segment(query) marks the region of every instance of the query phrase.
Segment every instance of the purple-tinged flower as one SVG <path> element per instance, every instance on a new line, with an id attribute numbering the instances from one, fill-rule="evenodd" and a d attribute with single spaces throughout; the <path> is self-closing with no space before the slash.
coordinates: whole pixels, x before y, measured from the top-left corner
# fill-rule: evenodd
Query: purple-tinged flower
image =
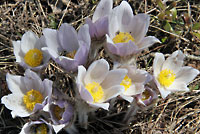
<path id="1" fill-rule="evenodd" d="M 78 72 L 77 81 L 76 79 L 78 89 L 81 97 L 90 107 L 97 108 L 102 108 L 108 111 L 109 103 L 104 103 L 107 101 L 117 96 L 122 92 L 124 91 L 124 87 L 120 84 L 128 71 L 125 69 L 117 69 L 109 71 L 109 65 L 107 61 L 103 59 L 99 59 L 101 60 L 94 61 L 89 67 L 87 71 L 86 70 L 83 66 L 79 66 L 78 68 Z"/>
<path id="2" fill-rule="evenodd" d="M 47 46 L 41 49 L 44 50 L 48 52 L 54 61 L 60 65 L 67 71 L 76 71 L 79 65 L 83 65 L 86 63 L 90 46 L 91 41 L 89 33 L 89 28 L 87 24 L 81 26 L 78 32 L 78 35 L 77 33 L 73 27 L 66 23 L 63 23 L 57 32 L 57 30 L 55 30 L 47 28 L 43 30 L 43 34 L 44 34 Z"/>
<path id="3" fill-rule="evenodd" d="M 62 128 L 66 127 L 70 127 L 70 126 L 74 119 L 74 112 L 75 112 L 73 104 L 68 100 L 67 101 L 66 95 L 60 92 L 59 90 L 55 89 L 52 95 L 50 97 L 49 95 L 48 106 L 44 108 L 44 112 L 45 111 L 49 112 L 52 122 L 52 125 L 55 132 L 58 133 Z"/>
<path id="4" fill-rule="evenodd" d="M 169 56 L 165 61 L 164 55 L 161 53 L 156 53 L 155 56 L 153 64 L 153 73 L 155 80 L 155 82 L 159 91 L 161 94 L 162 98 L 166 98 L 171 92 L 180 91 L 188 91 L 190 90 L 187 86 L 191 80 L 192 81 L 199 73 L 199 70 L 195 69 L 191 67 L 187 66 L 182 67 L 183 65 L 184 54 L 179 50 L 178 50 L 174 52 L 173 52 L 171 56 Z"/>
<path id="5" fill-rule="evenodd" d="M 13 43 L 14 50 L 14 54 L 16 58 L 16 62 L 17 62 L 26 69 L 32 69 L 36 71 L 40 70 L 47 65 L 50 58 L 50 56 L 46 53 L 41 50 L 42 47 L 46 47 L 45 41 L 44 40 L 44 36 L 43 36 L 39 38 L 38 37 L 36 34 L 31 31 L 28 31 L 23 35 L 21 40 L 11 42 Z"/>
<path id="6" fill-rule="evenodd" d="M 89 30 L 91 38 L 100 39 L 107 34 L 108 34 L 108 16 L 112 10 L 113 4 L 113 0 L 101 0 L 97 6 L 92 18 L 92 20 L 89 18 L 86 19 L 86 24 L 90 25 L 89 26 Z"/>
<path id="7" fill-rule="evenodd" d="M 51 94 L 52 90 L 52 81 L 45 79 L 42 81 L 38 75 L 34 72 L 29 69 L 28 68 L 25 72 L 25 76 L 24 77 L 22 76 L 12 75 L 8 73 L 7 72 L 6 79 L 9 90 L 13 93 L 2 97 L 1 102 L 9 109 L 13 111 L 11 113 L 13 118 L 17 116 L 22 117 L 26 117 L 34 113 L 36 109 L 40 109 L 40 105 L 37 105 L 37 104 L 41 104 L 45 101 L 49 94 Z M 36 105 L 38 106 L 37 108 Z"/>
<path id="8" fill-rule="evenodd" d="M 128 73 L 127 74 L 122 81 L 120 85 L 124 86 L 125 90 L 124 92 L 120 94 L 121 97 L 126 100 L 130 102 L 134 101 L 133 100 L 133 97 L 131 96 L 135 95 L 140 94 L 145 90 L 144 85 L 150 81 L 152 80 L 152 76 L 147 72 L 143 70 L 137 69 L 136 67 L 132 66 L 122 66 L 119 68 L 124 68 L 128 70 Z"/>
<path id="9" fill-rule="evenodd" d="M 107 40 L 107 44 L 106 46 L 108 50 L 111 54 L 121 56 L 121 57 L 133 55 L 152 45 L 157 42 L 161 42 L 158 39 L 153 36 L 149 36 L 145 37 L 146 33 L 147 33 L 150 21 L 150 17 L 146 14 L 138 14 L 134 16 L 132 10 L 130 6 L 127 1 L 122 1 L 121 4 L 113 9 L 109 16 L 109 33 L 110 34 L 106 35 Z"/>
<path id="10" fill-rule="evenodd" d="M 150 88 L 146 86 L 144 92 L 140 93 L 142 94 L 135 95 L 135 99 L 137 103 L 140 107 L 145 107 L 150 105 L 157 99 L 157 95 L 155 91 Z"/>
<path id="11" fill-rule="evenodd" d="M 41 120 L 42 121 L 31 121 L 26 123 L 23 127 L 20 133 L 21 134 L 34 134 L 32 133 L 37 134 L 53 134 L 53 130 L 51 125 L 50 124 L 46 122 Z"/>

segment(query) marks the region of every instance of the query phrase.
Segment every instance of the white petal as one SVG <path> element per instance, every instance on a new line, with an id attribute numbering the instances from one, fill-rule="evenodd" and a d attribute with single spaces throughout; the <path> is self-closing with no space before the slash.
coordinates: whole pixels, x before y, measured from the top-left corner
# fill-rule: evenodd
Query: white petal
<path id="1" fill-rule="evenodd" d="M 58 51 L 54 51 L 56 50 L 49 48 L 51 47 L 43 47 L 42 50 L 43 51 L 49 54 L 54 60 L 59 57 Z"/>
<path id="2" fill-rule="evenodd" d="M 109 103 L 88 103 L 91 107 L 98 108 L 102 108 L 106 110 L 108 110 L 109 106 Z"/>
<path id="3" fill-rule="evenodd" d="M 121 94 L 120 97 L 121 97 L 125 100 L 131 103 L 133 102 L 134 98 L 130 96 L 128 96 Z"/>
<path id="4" fill-rule="evenodd" d="M 124 87 L 120 85 L 115 85 L 117 86 L 113 86 L 107 89 L 104 89 L 103 88 L 105 97 L 104 100 L 105 98 L 104 102 L 116 97 L 122 93 L 123 91 L 124 93 Z"/>
<path id="5" fill-rule="evenodd" d="M 78 40 L 80 40 L 84 42 L 88 47 L 89 49 L 91 41 L 89 31 L 89 25 L 85 24 L 86 25 L 81 26 L 78 32 Z"/>
<path id="6" fill-rule="evenodd" d="M 79 91 L 81 98 L 87 102 L 93 102 L 93 98 L 89 91 L 86 89 L 84 89 L 86 88 L 82 86 L 84 85 L 78 84 Z"/>
<path id="7" fill-rule="evenodd" d="M 159 41 L 160 40 L 153 36 L 147 36 L 149 37 L 144 37 L 140 43 L 138 44 L 137 44 L 140 49 L 142 50 L 149 47 L 155 43 L 162 43 Z"/>
<path id="8" fill-rule="evenodd" d="M 22 117 L 26 117 L 30 115 L 31 114 L 26 108 L 23 102 L 23 94 L 16 93 L 14 94 L 10 94 L 6 96 L 3 96 L 1 100 L 1 104 L 2 102 L 6 107 L 7 108 L 10 110 L 12 110 L 11 115 L 12 113 L 12 117 L 15 118 L 17 116 Z"/>
<path id="9" fill-rule="evenodd" d="M 167 97 L 171 92 L 170 90 L 166 90 L 165 88 L 161 87 L 158 88 L 161 95 L 163 99 Z"/>
<path id="10" fill-rule="evenodd" d="M 125 92 L 122 93 L 125 95 L 130 96 L 138 94 L 141 94 L 145 89 L 143 84 L 137 83 L 135 83 L 129 87 Z"/>
<path id="11" fill-rule="evenodd" d="M 52 125 L 54 130 L 56 133 L 57 134 L 60 130 L 66 126 L 66 124 L 62 124 L 58 125 Z"/>
<path id="12" fill-rule="evenodd" d="M 31 49 L 35 48 L 36 43 L 39 38 L 38 38 L 36 34 L 31 31 L 26 32 L 22 37 L 21 42 L 21 51 L 22 49 L 23 53 L 26 53 Z"/>
<path id="13" fill-rule="evenodd" d="M 84 66 L 78 66 L 78 74 L 76 80 L 77 83 L 80 83 L 84 85 L 84 78 L 86 74 L 86 70 Z"/>
<path id="14" fill-rule="evenodd" d="M 193 68 L 188 66 L 184 66 L 186 67 L 182 67 L 181 69 L 177 74 L 175 80 L 175 82 L 182 82 L 187 84 L 191 81 L 199 74 L 199 70 Z"/>
<path id="15" fill-rule="evenodd" d="M 127 70 L 125 69 L 114 69 L 116 70 L 112 70 L 107 73 L 107 75 L 104 80 L 101 84 L 101 86 L 105 89 L 109 88 L 115 85 L 120 85 L 120 84 L 124 78 L 127 72 Z"/>
<path id="16" fill-rule="evenodd" d="M 109 70 L 109 65 L 107 61 L 103 59 L 101 59 L 96 61 L 95 61 L 90 65 L 88 69 L 84 80 L 85 84 L 88 84 L 94 82 L 101 83 L 103 81 L 107 74 Z"/>
<path id="17" fill-rule="evenodd" d="M 22 62 L 24 57 L 24 55 L 21 50 L 21 41 L 12 41 L 13 47 L 14 51 L 13 49 L 14 53 L 15 57 L 16 57 L 16 62 Z"/>
<path id="18" fill-rule="evenodd" d="M 161 53 L 156 53 L 155 56 L 153 63 L 153 72 L 155 77 L 157 77 L 159 74 L 162 68 L 162 66 L 165 60 L 164 55 Z"/>
<path id="19" fill-rule="evenodd" d="M 92 21 L 94 22 L 98 20 L 98 19 L 107 15 L 111 12 L 113 5 L 113 0 L 101 0 L 97 6 L 95 11 L 93 15 Z"/>
<path id="20" fill-rule="evenodd" d="M 173 91 L 171 92 L 178 91 L 188 91 L 191 89 L 187 88 L 187 87 L 186 83 L 180 82 L 174 82 L 173 84 L 168 87 L 167 88 L 168 91 Z"/>
<path id="21" fill-rule="evenodd" d="M 22 78 L 24 77 L 20 76 L 14 75 L 7 73 L 6 76 L 6 80 L 9 90 L 13 93 L 18 93 L 25 94 L 27 92 L 26 87 L 24 82 L 23 84 Z"/>
<path id="22" fill-rule="evenodd" d="M 46 28 L 43 30 L 43 32 L 45 39 L 46 44 L 49 49 L 50 47 L 50 49 L 55 51 L 57 54 L 61 48 L 61 46 L 59 44 L 57 37 L 57 30 Z"/>

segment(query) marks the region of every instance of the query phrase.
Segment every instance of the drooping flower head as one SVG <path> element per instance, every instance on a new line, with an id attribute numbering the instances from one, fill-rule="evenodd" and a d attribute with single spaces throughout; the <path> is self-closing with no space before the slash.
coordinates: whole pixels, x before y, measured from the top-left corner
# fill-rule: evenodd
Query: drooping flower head
<path id="1" fill-rule="evenodd" d="M 43 34 L 44 34 L 47 47 L 42 48 L 42 50 L 44 50 L 48 52 L 55 62 L 62 66 L 66 71 L 76 71 L 79 65 L 83 65 L 86 63 L 88 56 L 89 49 L 91 41 L 89 33 L 89 29 L 87 24 L 81 26 L 78 32 L 78 35 L 77 33 L 73 27 L 66 23 L 63 23 L 57 32 L 57 30 L 55 30 L 47 28 L 43 30 Z"/>
<path id="2" fill-rule="evenodd" d="M 86 19 L 86 24 L 90 25 L 89 26 L 89 30 L 91 38 L 100 39 L 107 34 L 108 34 L 108 16 L 112 10 L 113 4 L 113 0 L 101 0 L 97 6 L 92 18 L 92 20 L 89 18 Z"/>
<path id="3" fill-rule="evenodd" d="M 199 71 L 198 70 L 191 67 L 187 66 L 182 67 L 183 65 L 184 54 L 179 50 L 178 50 L 174 52 L 173 52 L 171 56 L 169 56 L 165 61 L 164 55 L 161 53 L 156 53 L 155 56 L 153 64 L 153 72 L 156 84 L 161 94 L 162 98 L 164 98 L 168 96 L 171 92 L 180 91 L 189 91 L 189 87 L 188 89 L 187 86 L 191 80 L 192 81 L 199 73 Z"/>
<path id="4" fill-rule="evenodd" d="M 124 68 L 128 70 L 128 73 L 127 74 L 122 81 L 120 85 L 124 86 L 125 90 L 124 92 L 120 94 L 121 97 L 126 100 L 130 102 L 134 101 L 133 100 L 133 96 L 139 94 L 141 94 L 145 89 L 144 87 L 146 83 L 147 83 L 152 80 L 152 76 L 147 72 L 143 70 L 137 69 L 136 67 L 132 66 L 122 66 L 119 68 Z"/>
<path id="5" fill-rule="evenodd" d="M 157 42 L 159 42 L 159 40 L 153 36 L 149 36 L 145 37 L 146 33 L 147 33 L 150 21 L 150 17 L 146 14 L 141 13 L 134 16 L 132 10 L 130 6 L 127 1 L 122 1 L 121 4 L 113 9 L 109 16 L 109 33 L 110 34 L 106 35 L 107 40 L 107 44 L 106 46 L 108 50 L 111 54 L 117 55 L 122 57 L 136 54 L 146 48 Z"/>
<path id="6" fill-rule="evenodd" d="M 37 71 L 41 69 L 47 65 L 50 58 L 50 56 L 46 53 L 41 50 L 41 48 L 46 46 L 43 36 L 39 38 L 38 37 L 36 34 L 31 31 L 27 31 L 22 37 L 21 42 L 20 40 L 16 41 L 13 41 L 14 53 L 14 54 L 16 58 L 16 62 L 17 62 L 26 69 L 28 69 L 26 68 L 32 69 Z"/>
<path id="7" fill-rule="evenodd" d="M 109 65 L 107 61 L 103 59 L 99 59 L 101 60 L 94 61 L 89 67 L 87 71 L 86 70 L 83 66 L 79 66 L 78 69 L 78 74 L 76 82 L 79 89 L 79 92 L 81 97 L 85 102 L 89 104 L 90 107 L 97 108 L 102 108 L 108 110 L 109 104 L 110 103 L 104 103 L 107 101 L 117 96 L 122 92 L 124 91 L 124 87 L 120 84 L 125 76 L 127 72 L 127 70 L 123 69 L 117 69 L 109 71 Z"/>
<path id="8" fill-rule="evenodd" d="M 9 90 L 13 93 L 2 97 L 1 102 L 9 109 L 13 111 L 11 113 L 13 118 L 17 116 L 22 117 L 26 117 L 32 114 L 36 108 L 36 104 L 42 104 L 43 102 L 50 93 L 51 95 L 52 89 L 52 81 L 45 79 L 42 81 L 38 75 L 30 70 L 31 69 L 27 69 L 24 77 L 22 76 L 12 75 L 8 73 L 7 72 L 6 79 Z"/>
<path id="9" fill-rule="evenodd" d="M 20 133 L 21 134 L 34 134 L 32 133 L 37 134 L 53 134 L 53 130 L 52 126 L 48 123 L 42 120 L 40 121 L 31 121 L 26 123 L 23 127 Z"/>

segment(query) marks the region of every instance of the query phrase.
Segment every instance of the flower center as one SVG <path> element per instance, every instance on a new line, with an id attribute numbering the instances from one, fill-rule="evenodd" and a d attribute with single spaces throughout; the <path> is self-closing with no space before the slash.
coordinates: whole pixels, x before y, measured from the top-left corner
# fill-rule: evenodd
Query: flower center
<path id="1" fill-rule="evenodd" d="M 36 134 L 47 134 L 48 130 L 47 132 L 47 126 L 44 124 L 40 124 L 36 129 Z"/>
<path id="2" fill-rule="evenodd" d="M 149 99 L 150 95 L 151 96 L 149 91 L 147 90 L 145 90 L 142 94 L 142 101 Z"/>
<path id="3" fill-rule="evenodd" d="M 59 120 L 63 119 L 62 118 L 62 116 L 65 110 L 64 108 L 60 108 L 60 107 L 56 105 L 53 110 L 56 118 Z"/>
<path id="4" fill-rule="evenodd" d="M 27 52 L 24 57 L 24 59 L 25 63 L 32 67 L 37 67 L 38 66 L 42 63 L 43 57 L 42 52 L 38 49 L 34 48 L 36 49 L 32 49 Z"/>
<path id="5" fill-rule="evenodd" d="M 27 109 L 31 111 L 33 111 L 34 107 L 36 103 L 42 103 L 43 99 L 43 95 L 38 91 L 33 89 L 29 91 L 25 94 L 27 95 L 24 95 L 23 100 L 24 104 L 25 104 Z"/>
<path id="6" fill-rule="evenodd" d="M 175 75 L 172 70 L 166 69 L 165 69 L 161 71 L 158 77 L 158 80 L 162 86 L 168 87 L 173 83 L 175 79 Z"/>
<path id="7" fill-rule="evenodd" d="M 126 75 L 122 81 L 120 85 L 124 86 L 125 90 L 126 91 L 132 84 L 132 82 L 130 78 Z"/>
<path id="8" fill-rule="evenodd" d="M 76 50 L 73 51 L 66 54 L 66 56 L 70 58 L 74 59 L 75 53 L 76 55 Z"/>
<path id="9" fill-rule="evenodd" d="M 93 82 L 88 84 L 84 87 L 90 92 L 91 96 L 92 95 L 94 102 L 94 103 L 98 102 L 103 98 L 104 94 L 103 90 L 102 89 L 102 88 L 99 83 Z"/>
<path id="10" fill-rule="evenodd" d="M 132 35 L 126 32 L 120 32 L 113 38 L 113 42 L 116 44 L 117 43 L 126 43 L 130 41 L 130 40 L 133 41 L 134 41 L 134 38 L 131 36 Z"/>

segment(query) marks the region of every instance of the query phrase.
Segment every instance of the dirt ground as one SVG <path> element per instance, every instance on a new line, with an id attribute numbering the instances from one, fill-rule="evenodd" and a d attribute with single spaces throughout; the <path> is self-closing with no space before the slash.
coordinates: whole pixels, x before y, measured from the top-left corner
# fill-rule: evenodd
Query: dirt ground
<path id="1" fill-rule="evenodd" d="M 60 27 L 61 23 L 67 22 L 74 26 L 77 30 L 84 22 L 85 18 L 91 17 L 99 0 L 6 0 L 1 0 L 0 3 L 0 98 L 10 93 L 7 87 L 5 79 L 5 75 L 8 71 L 13 74 L 23 74 L 24 70 L 15 62 L 15 58 L 13 52 L 12 40 L 21 40 L 22 35 L 27 31 L 31 30 L 40 36 L 44 28 L 52 28 L 56 29 Z M 116 101 L 116 108 L 115 112 L 110 112 L 108 116 L 104 111 L 100 110 L 96 111 L 98 119 L 89 121 L 89 128 L 85 130 L 76 125 L 80 132 L 84 134 L 128 134 L 132 133 L 141 134 L 195 134 L 200 133 L 200 76 L 198 76 L 188 85 L 192 92 L 181 92 L 169 95 L 166 99 L 159 98 L 151 108 L 138 111 L 137 115 L 133 118 L 131 123 L 127 125 L 121 123 L 121 119 L 128 107 L 128 103 L 122 100 Z M 200 71 L 200 1 L 196 0 L 190 0 L 168 1 L 164 7 L 159 2 L 159 0 L 128 0 L 133 10 L 134 14 L 143 13 L 148 13 L 151 17 L 151 23 L 147 35 L 151 35 L 156 37 L 163 43 L 154 45 L 140 54 L 137 61 L 139 68 L 146 69 L 148 72 L 152 72 L 152 63 L 155 52 L 162 52 L 166 57 L 173 52 L 178 49 L 182 50 L 186 56 L 185 61 L 185 65 L 194 67 Z M 0 104 L 0 133 L 5 134 L 14 134 L 19 133 L 24 123 L 28 120 L 25 118 L 12 118 L 9 110 L 4 105 Z M 58 65 L 51 62 L 45 71 L 51 72 L 46 77 L 50 77 L 52 72 L 55 77 L 59 77 L 59 71 L 54 67 Z M 119 5 L 120 0 L 114 0 L 114 6 Z M 65 88 L 65 85 L 60 85 L 61 88 Z"/>

